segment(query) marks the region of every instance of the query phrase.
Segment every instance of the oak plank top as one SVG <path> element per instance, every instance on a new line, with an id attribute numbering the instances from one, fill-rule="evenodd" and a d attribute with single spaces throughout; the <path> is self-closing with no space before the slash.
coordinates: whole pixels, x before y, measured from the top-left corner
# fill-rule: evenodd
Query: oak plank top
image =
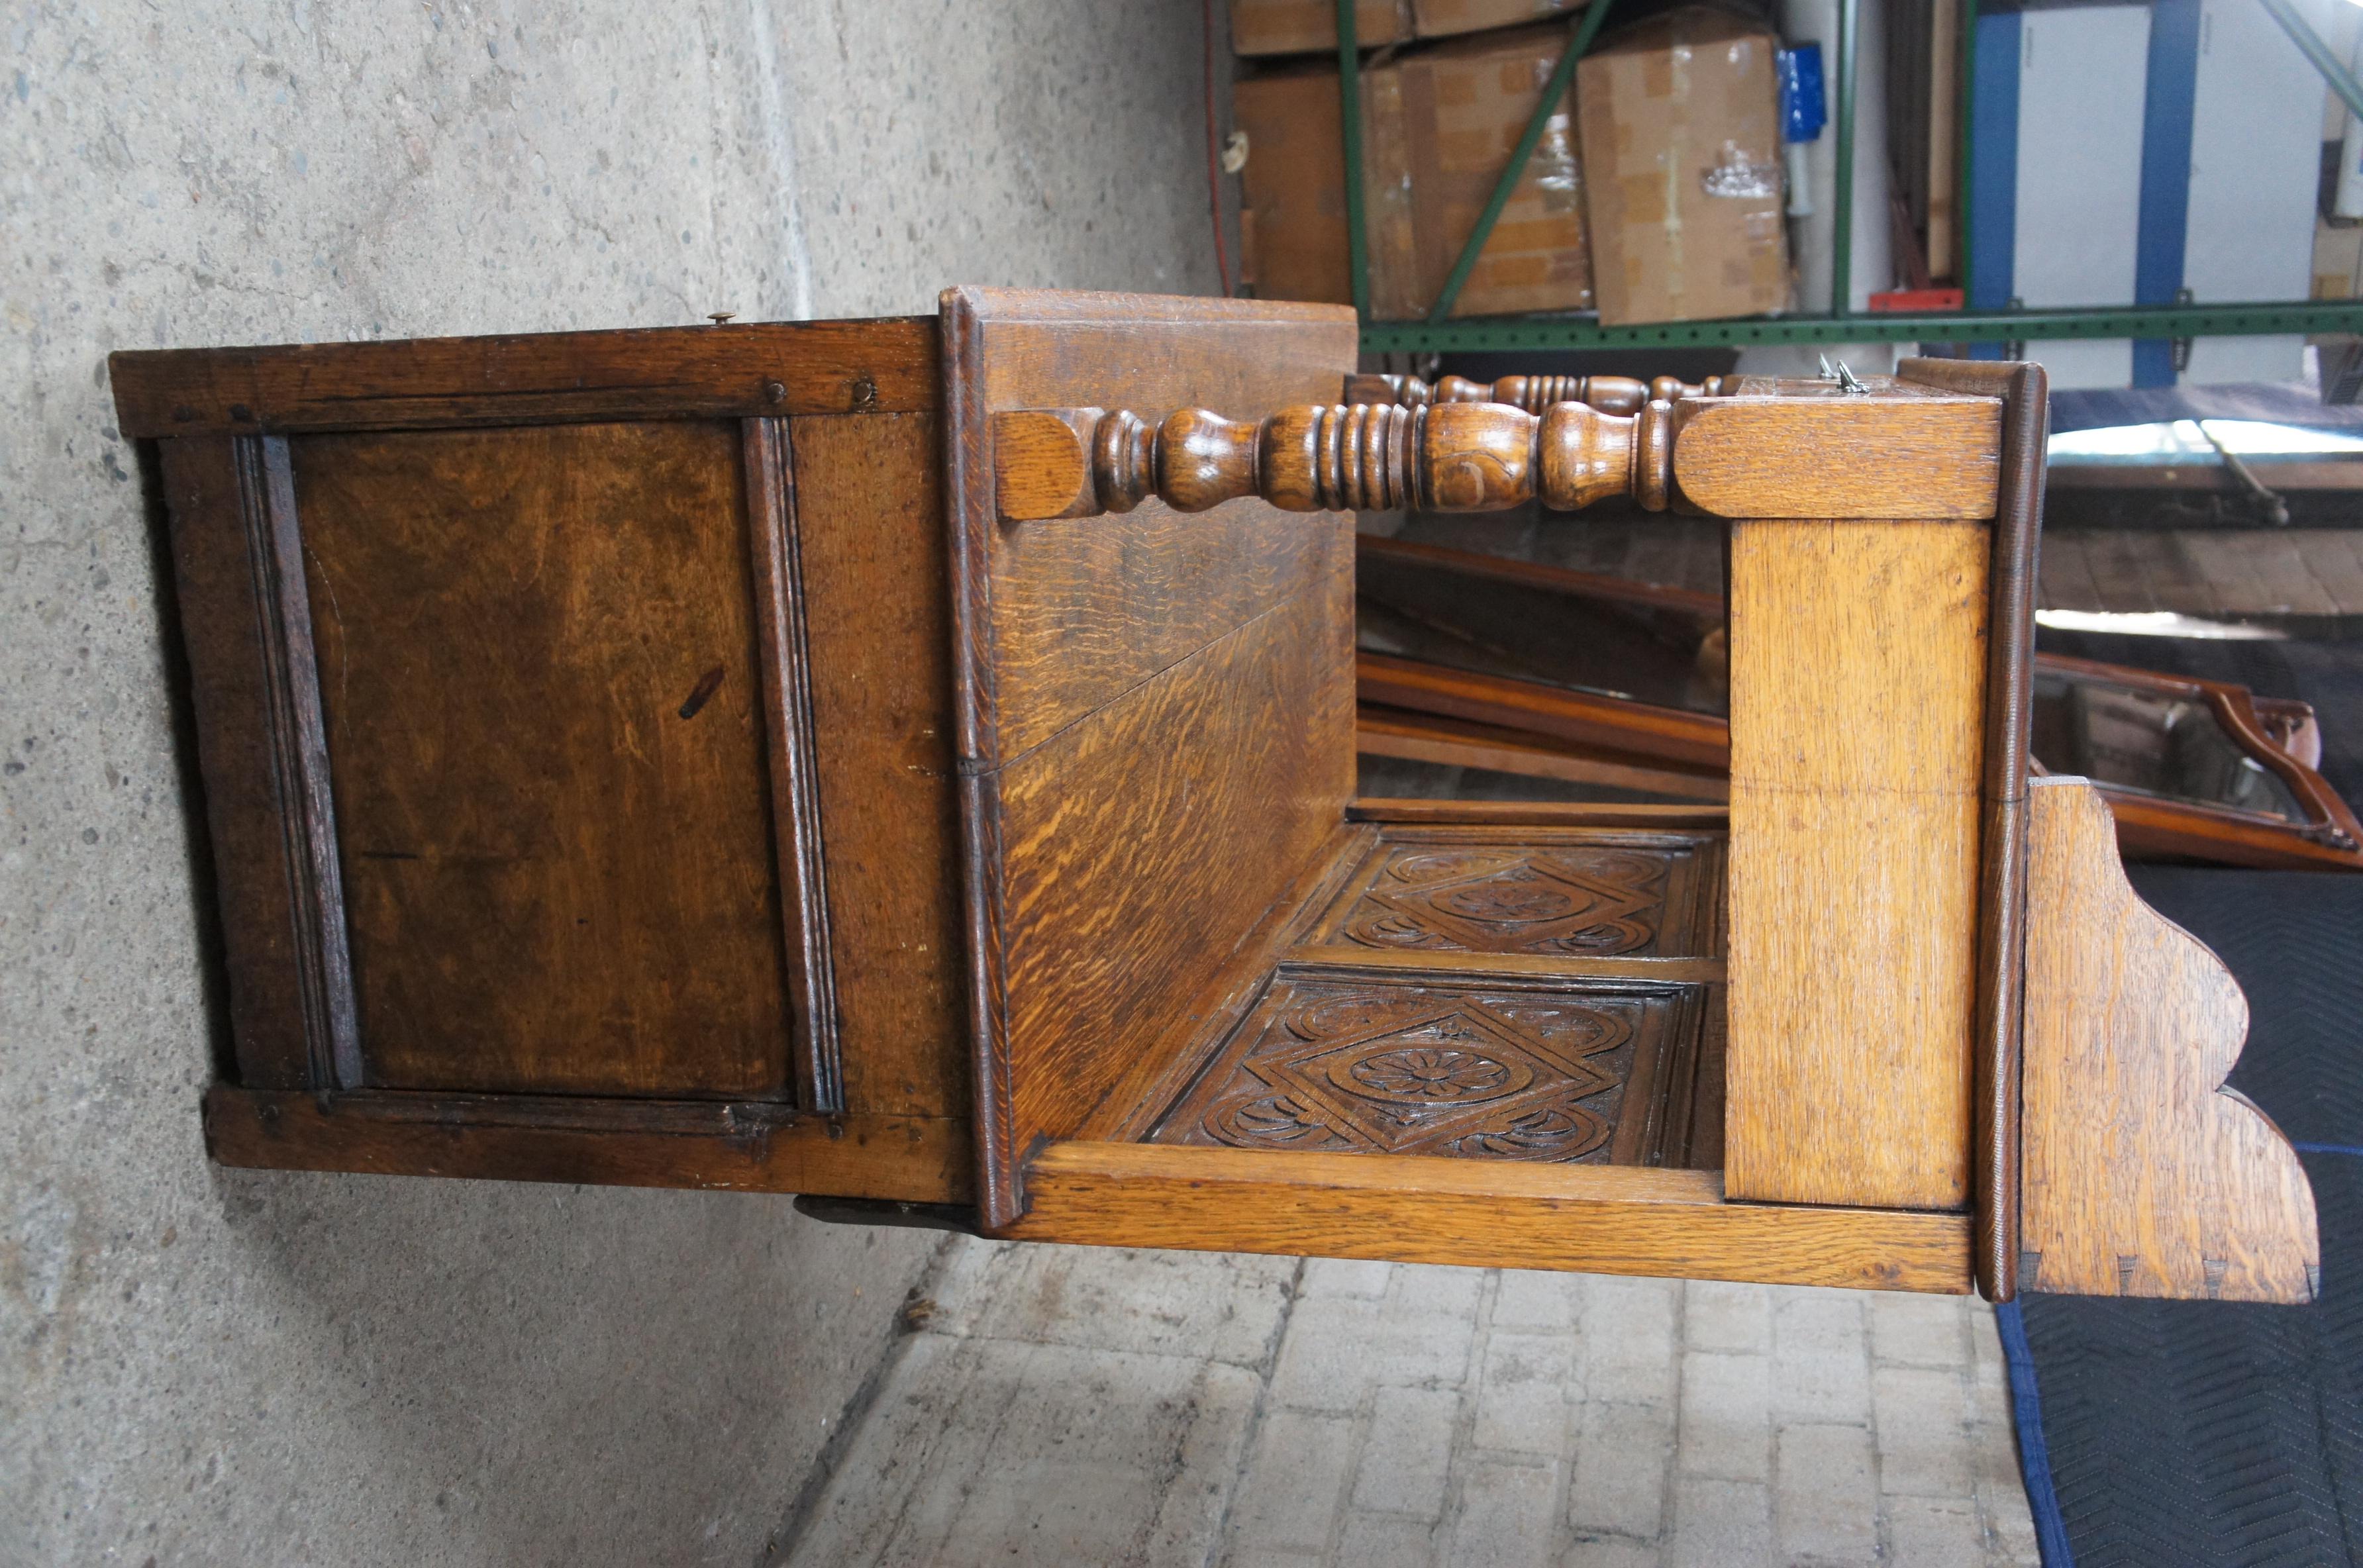
<path id="1" fill-rule="evenodd" d="M 932 408 L 938 395 L 936 323 L 926 316 L 804 323 L 771 323 L 257 347 L 118 351 L 108 358 L 121 434 L 128 438 L 547 423 L 646 417 L 710 417 L 896 412 Z"/>

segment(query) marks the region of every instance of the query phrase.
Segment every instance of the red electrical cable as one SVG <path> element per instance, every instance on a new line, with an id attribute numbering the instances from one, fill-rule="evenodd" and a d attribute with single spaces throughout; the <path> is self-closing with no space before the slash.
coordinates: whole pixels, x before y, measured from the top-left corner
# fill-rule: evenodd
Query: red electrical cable
<path id="1" fill-rule="evenodd" d="M 1233 293 L 1223 222 L 1219 162 L 1217 114 L 1215 100 L 1215 43 L 1212 0 L 1202 0 L 1204 40 L 1204 105 L 1210 205 L 1219 280 L 1226 297 Z"/>

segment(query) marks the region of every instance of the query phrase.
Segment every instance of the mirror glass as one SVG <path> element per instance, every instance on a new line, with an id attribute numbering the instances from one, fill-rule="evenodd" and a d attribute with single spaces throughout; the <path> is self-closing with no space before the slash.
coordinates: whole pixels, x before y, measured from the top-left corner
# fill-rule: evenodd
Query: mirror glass
<path id="1" fill-rule="evenodd" d="M 2247 754 L 2203 700 L 2148 690 L 2081 674 L 2071 675 L 2038 668 L 2035 677 L 2032 751 L 2048 772 L 2083 776 L 2123 790 L 2206 804 L 2296 823 L 2306 819 L 2286 783 Z"/>

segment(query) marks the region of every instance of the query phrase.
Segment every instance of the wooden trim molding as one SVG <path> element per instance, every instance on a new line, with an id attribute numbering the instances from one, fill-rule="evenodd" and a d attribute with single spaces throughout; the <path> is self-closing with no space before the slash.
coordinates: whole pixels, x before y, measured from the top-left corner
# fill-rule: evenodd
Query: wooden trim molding
<path id="1" fill-rule="evenodd" d="M 389 1091 L 319 1094 L 214 1087 L 203 1102 L 207 1153 L 218 1164 L 239 1167 L 766 1192 L 825 1192 L 854 1197 L 956 1203 L 969 1201 L 973 1153 L 966 1121 L 871 1114 L 818 1116 L 769 1102 L 626 1100 L 577 1097 L 450 1095 Z"/>
<path id="2" fill-rule="evenodd" d="M 316 660 L 287 443 L 282 437 L 249 436 L 167 442 L 161 454 L 185 638 L 198 698 L 199 751 L 221 893 L 233 1027 L 241 1075 L 255 1087 L 359 1088 L 363 1073 Z"/>
<path id="3" fill-rule="evenodd" d="M 834 1112 L 845 1110 L 836 988 L 829 932 L 816 753 L 795 506 L 793 447 L 787 420 L 764 418 L 741 423 L 757 616 L 782 923 L 793 1012 L 791 1044 L 796 1103 L 806 1111 Z"/>
<path id="4" fill-rule="evenodd" d="M 245 348 L 119 351 L 108 359 L 120 430 L 126 438 L 543 424 L 608 420 L 907 412 L 933 408 L 937 394 L 935 321 L 917 317 Z"/>
<path id="5" fill-rule="evenodd" d="M 1430 1157 L 1250 1151 L 1177 1145 L 1067 1142 L 1048 1143 L 1027 1163 L 1027 1212 L 993 1234 L 1018 1240 L 1371 1259 L 1492 1268 L 1514 1257 L 1522 1266 L 1601 1273 L 1961 1294 L 1970 1286 L 1969 1215 L 1725 1201 L 1720 1172 L 1596 1165 L 1546 1165 Z"/>
<path id="6" fill-rule="evenodd" d="M 2020 1060 L 2026 941 L 2026 846 L 2035 604 L 2048 417 L 2047 374 L 2040 364 L 1906 358 L 1898 367 L 1899 379 L 1957 392 L 2002 397 L 2001 460 L 1990 580 L 1976 1028 L 1972 1055 L 1972 1208 L 1977 1218 L 1976 1267 L 1980 1290 L 1990 1301 L 2012 1300 L 2017 1288 L 2020 1157 Z"/>
<path id="7" fill-rule="evenodd" d="M 994 503 L 984 368 L 983 303 L 971 291 L 950 290 L 940 298 L 940 402 L 944 413 L 946 513 L 951 573 L 956 718 L 955 756 L 959 757 L 963 897 L 971 991 L 978 1209 L 988 1222 L 1017 1214 L 1023 1204 L 1011 1072 L 1002 869 L 1004 859 L 996 773 L 985 762 L 997 756 L 998 692 L 986 538 Z"/>
<path id="8" fill-rule="evenodd" d="M 1349 821 L 1422 824 L 1559 827 L 1601 827 L 1673 831 L 1728 831 L 1728 812 L 1724 806 L 1612 802 L 1503 801 L 1407 800 L 1372 797 L 1357 800 L 1348 809 Z"/>

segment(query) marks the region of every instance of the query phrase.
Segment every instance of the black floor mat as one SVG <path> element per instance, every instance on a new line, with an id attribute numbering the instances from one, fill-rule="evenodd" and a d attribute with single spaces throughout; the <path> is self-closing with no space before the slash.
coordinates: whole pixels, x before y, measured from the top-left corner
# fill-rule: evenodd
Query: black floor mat
<path id="1" fill-rule="evenodd" d="M 2054 1490 L 2077 1568 L 2363 1563 L 2363 876 L 2134 867 L 2134 884 L 2157 909 L 2211 944 L 2234 970 L 2251 1001 L 2250 1040 L 2231 1081 L 2265 1109 L 2302 1150 L 2314 1189 L 2323 1237 L 2324 1296 L 2307 1309 L 2025 1296 L 2023 1317 L 2036 1375 Z"/>

